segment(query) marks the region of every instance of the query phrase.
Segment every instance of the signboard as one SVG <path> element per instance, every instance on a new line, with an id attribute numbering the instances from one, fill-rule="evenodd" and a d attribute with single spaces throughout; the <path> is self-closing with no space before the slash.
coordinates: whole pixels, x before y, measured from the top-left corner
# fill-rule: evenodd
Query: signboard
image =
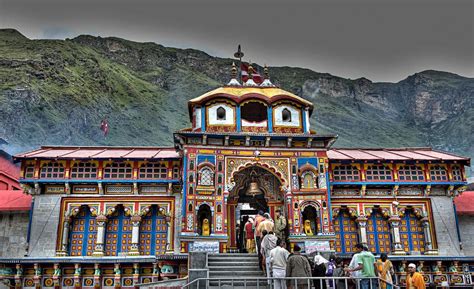
<path id="1" fill-rule="evenodd" d="M 98 190 L 97 186 L 74 186 L 73 189 L 73 193 L 78 194 L 93 194 L 98 192 Z"/>
<path id="2" fill-rule="evenodd" d="M 196 241 L 190 244 L 190 251 L 203 252 L 219 253 L 219 242 L 217 241 Z"/>
<path id="3" fill-rule="evenodd" d="M 329 241 L 305 241 L 305 253 L 310 254 L 314 252 L 320 252 L 329 251 L 331 250 Z"/>

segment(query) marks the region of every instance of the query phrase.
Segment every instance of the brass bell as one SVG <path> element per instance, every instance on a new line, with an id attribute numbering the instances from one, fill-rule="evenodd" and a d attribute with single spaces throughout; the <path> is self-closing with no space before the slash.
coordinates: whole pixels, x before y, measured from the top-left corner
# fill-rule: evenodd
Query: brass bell
<path id="1" fill-rule="evenodd" d="M 263 193 L 260 189 L 258 183 L 254 181 L 252 181 L 249 185 L 249 186 L 246 192 L 246 195 L 253 196 L 259 195 Z"/>

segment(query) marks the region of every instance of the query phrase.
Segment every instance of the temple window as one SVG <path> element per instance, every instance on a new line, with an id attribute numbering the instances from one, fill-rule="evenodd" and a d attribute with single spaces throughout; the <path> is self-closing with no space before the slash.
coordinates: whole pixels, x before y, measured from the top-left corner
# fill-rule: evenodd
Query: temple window
<path id="1" fill-rule="evenodd" d="M 358 242 L 358 231 L 356 221 L 352 218 L 347 210 L 341 210 L 339 214 L 335 218 L 333 222 L 335 234 L 336 234 L 335 245 L 336 253 L 355 253 L 355 246 Z"/>
<path id="2" fill-rule="evenodd" d="M 191 160 L 189 166 L 189 170 L 194 170 L 194 160 Z"/>
<path id="3" fill-rule="evenodd" d="M 145 216 L 143 216 L 140 224 L 139 247 L 141 255 L 160 255 L 166 253 L 167 237 L 167 225 L 166 221 L 165 216 L 159 213 L 158 206 L 153 205 Z"/>
<path id="4" fill-rule="evenodd" d="M 444 167 L 437 165 L 431 167 L 430 172 L 431 180 L 434 181 L 446 181 L 448 180 L 447 173 L 446 169 Z"/>
<path id="5" fill-rule="evenodd" d="M 193 187 L 189 187 L 189 195 L 193 195 L 194 192 Z"/>
<path id="6" fill-rule="evenodd" d="M 200 170 L 200 172 L 199 185 L 208 186 L 213 186 L 214 184 L 214 174 L 213 172 L 210 168 L 206 167 L 205 167 Z"/>
<path id="7" fill-rule="evenodd" d="M 52 178 L 57 179 L 64 178 L 64 168 L 62 164 L 55 162 L 51 162 L 46 164 L 41 167 L 41 172 L 40 177 L 43 178 Z"/>
<path id="8" fill-rule="evenodd" d="M 34 177 L 34 173 L 35 169 L 34 165 L 28 165 L 30 166 L 26 166 L 24 170 L 24 177 L 27 178 L 32 178 Z"/>
<path id="9" fill-rule="evenodd" d="M 131 179 L 132 177 L 132 167 L 127 163 L 113 163 L 105 166 L 104 171 L 104 178 L 107 179 Z"/>
<path id="10" fill-rule="evenodd" d="M 385 253 L 389 254 L 391 251 L 391 236 L 389 224 L 387 219 L 383 217 L 380 211 L 374 209 L 371 215 L 367 221 L 367 240 L 368 246 L 371 252 L 376 254 Z"/>
<path id="11" fill-rule="evenodd" d="M 350 165 L 340 165 L 336 167 L 335 167 L 333 171 L 333 174 L 334 180 L 339 181 L 358 181 L 360 178 L 360 173 L 358 169 L 354 166 Z"/>
<path id="12" fill-rule="evenodd" d="M 218 107 L 216 111 L 217 120 L 226 120 L 226 110 L 222 107 Z"/>
<path id="13" fill-rule="evenodd" d="M 93 179 L 97 178 L 97 167 L 94 163 L 88 162 L 82 162 L 74 164 L 71 170 L 71 176 L 72 178 L 85 179 Z"/>
<path id="14" fill-rule="evenodd" d="M 381 180 L 383 181 L 392 180 L 392 173 L 391 169 L 386 166 L 382 165 L 371 165 L 367 167 L 366 176 L 367 180 Z"/>
<path id="15" fill-rule="evenodd" d="M 286 108 L 282 110 L 282 120 L 285 122 L 289 122 L 293 121 L 291 119 L 291 112 Z"/>
<path id="16" fill-rule="evenodd" d="M 424 175 L 423 171 L 419 166 L 413 165 L 404 165 L 399 168 L 398 172 L 399 176 L 399 180 L 404 181 L 424 181 Z"/>
<path id="17" fill-rule="evenodd" d="M 462 181 L 463 178 L 462 173 L 461 167 L 456 165 L 457 166 L 452 166 L 452 180 L 455 181 Z"/>
<path id="18" fill-rule="evenodd" d="M 405 251 L 408 253 L 413 252 L 424 252 L 425 237 L 423 227 L 420 221 L 412 210 L 407 209 L 404 216 L 401 218 L 400 233 L 401 242 Z"/>
<path id="19" fill-rule="evenodd" d="M 164 164 L 156 163 L 146 163 L 141 165 L 139 172 L 139 178 L 142 179 L 166 179 L 167 177 L 167 168 Z"/>
<path id="20" fill-rule="evenodd" d="M 315 176 L 314 173 L 310 172 L 311 171 L 307 171 L 302 173 L 302 178 L 301 187 L 303 189 L 311 189 L 316 188 Z"/>
<path id="21" fill-rule="evenodd" d="M 128 251 L 132 243 L 132 225 L 130 217 L 126 216 L 123 206 L 119 204 L 116 208 L 115 212 L 108 219 L 106 228 L 105 241 L 105 256 L 117 256 Z"/>
<path id="22" fill-rule="evenodd" d="M 95 244 L 96 240 L 96 219 L 91 214 L 89 206 L 81 206 L 79 213 L 71 219 L 71 228 L 69 234 L 69 238 L 68 251 L 70 256 L 91 256 L 94 251 Z"/>
<path id="23" fill-rule="evenodd" d="M 267 120 L 267 106 L 262 103 L 258 102 L 248 102 L 241 107 L 241 118 L 247 121 L 251 122 L 255 122 L 259 123 Z"/>
<path id="24" fill-rule="evenodd" d="M 180 177 L 180 171 L 179 166 L 174 166 L 173 169 L 172 173 L 173 177 L 173 179 L 179 179 Z"/>
<path id="25" fill-rule="evenodd" d="M 190 174 L 188 178 L 189 183 L 193 183 L 194 182 L 194 178 L 193 174 Z"/>

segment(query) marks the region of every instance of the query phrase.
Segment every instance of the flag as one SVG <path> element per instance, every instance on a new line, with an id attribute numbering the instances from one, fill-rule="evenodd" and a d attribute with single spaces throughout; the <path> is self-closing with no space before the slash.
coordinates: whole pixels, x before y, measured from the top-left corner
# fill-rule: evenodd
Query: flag
<path id="1" fill-rule="evenodd" d="M 244 83 L 248 80 L 249 76 L 248 69 L 249 65 L 245 63 L 241 63 L 242 82 L 244 82 Z M 252 74 L 252 78 L 257 85 L 261 84 L 263 81 L 263 77 L 254 69 Z"/>
<path id="2" fill-rule="evenodd" d="M 100 128 L 103 132 L 105 137 L 108 135 L 109 127 L 107 119 L 103 119 L 101 123 Z"/>

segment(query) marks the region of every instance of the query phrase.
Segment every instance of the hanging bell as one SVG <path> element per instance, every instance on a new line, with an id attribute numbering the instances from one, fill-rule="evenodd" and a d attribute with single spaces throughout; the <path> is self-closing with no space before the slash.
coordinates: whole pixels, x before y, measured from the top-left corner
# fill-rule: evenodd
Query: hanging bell
<path id="1" fill-rule="evenodd" d="M 248 188 L 246 192 L 246 195 L 253 196 L 259 195 L 263 193 L 260 189 L 258 183 L 253 181 L 253 182 L 250 183 Z"/>

